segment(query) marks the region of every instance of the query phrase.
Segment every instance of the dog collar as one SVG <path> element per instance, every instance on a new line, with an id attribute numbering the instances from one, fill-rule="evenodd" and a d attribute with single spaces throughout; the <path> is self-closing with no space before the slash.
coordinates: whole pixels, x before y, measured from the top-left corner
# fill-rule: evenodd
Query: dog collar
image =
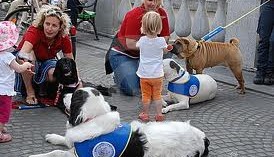
<path id="1" fill-rule="evenodd" d="M 71 84 L 65 86 L 67 87 L 71 87 L 75 88 L 78 87 L 79 83 L 80 85 L 80 81 L 76 82 L 78 83 L 75 83 Z"/>
<path id="2" fill-rule="evenodd" d="M 183 71 L 181 75 L 177 77 L 170 81 L 170 82 L 174 82 L 178 80 L 183 77 L 183 76 L 185 73 L 185 71 Z"/>

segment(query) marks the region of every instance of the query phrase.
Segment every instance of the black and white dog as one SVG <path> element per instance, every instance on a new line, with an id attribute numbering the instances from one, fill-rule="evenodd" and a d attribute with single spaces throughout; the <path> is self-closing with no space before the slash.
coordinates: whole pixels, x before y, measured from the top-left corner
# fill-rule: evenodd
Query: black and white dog
<path id="1" fill-rule="evenodd" d="M 163 60 L 164 77 L 168 82 L 168 91 L 167 95 L 164 95 L 163 98 L 165 102 L 163 102 L 164 108 L 162 109 L 162 113 L 166 113 L 171 111 L 185 109 L 189 109 L 189 105 L 206 101 L 215 98 L 217 91 L 217 82 L 210 76 L 206 74 L 198 74 L 194 75 L 190 74 L 178 63 L 174 60 L 169 58 Z M 168 101 L 171 104 L 167 105 L 167 104 Z"/>
<path id="2" fill-rule="evenodd" d="M 207 156 L 208 152 L 209 141 L 206 137 L 204 132 L 186 122 L 171 121 L 161 122 L 142 123 L 138 121 L 134 121 L 129 124 L 122 124 L 120 121 L 120 117 L 118 111 L 111 111 L 110 105 L 106 102 L 100 92 L 94 88 L 88 87 L 77 89 L 73 94 L 67 94 L 65 97 L 65 104 L 67 108 L 70 108 L 70 116 L 67 123 L 67 129 L 64 137 L 56 134 L 47 134 L 45 138 L 49 142 L 53 144 L 66 146 L 71 149 L 67 151 L 59 150 L 55 150 L 45 154 L 32 155 L 29 157 L 73 157 L 85 155 L 85 156 L 104 157 L 187 157 L 200 157 Z M 110 141 L 106 136 L 111 136 L 114 132 L 114 138 L 119 135 L 118 139 Z M 121 149 L 120 145 L 123 140 L 126 144 Z M 119 137 L 125 133 L 125 139 Z M 91 147 L 85 147 L 87 143 Z M 117 134 L 117 131 L 124 131 Z M 130 129 L 123 129 L 128 127 Z M 119 141 L 116 144 L 115 141 Z"/>
<path id="3" fill-rule="evenodd" d="M 82 86 L 85 87 L 93 87 L 100 91 L 104 96 L 111 96 L 115 91 L 114 89 L 101 86 L 102 85 L 96 85 L 89 82 L 85 82 L 80 80 L 77 72 L 76 63 L 73 59 L 67 58 L 62 58 L 57 61 L 57 63 L 53 75 L 56 79 L 56 82 L 60 84 L 59 85 L 57 94 L 56 103 L 57 107 L 62 111 L 66 113 L 66 112 L 63 100 L 65 94 L 72 93 L 78 88 Z M 116 109 L 116 107 L 112 105 L 112 109 Z"/>

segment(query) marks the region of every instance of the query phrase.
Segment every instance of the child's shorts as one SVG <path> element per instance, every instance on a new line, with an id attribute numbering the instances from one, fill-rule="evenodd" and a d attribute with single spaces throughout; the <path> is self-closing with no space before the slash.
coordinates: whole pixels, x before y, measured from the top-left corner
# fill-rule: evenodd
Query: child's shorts
<path id="1" fill-rule="evenodd" d="M 151 102 L 152 101 L 161 100 L 162 98 L 161 94 L 162 90 L 163 81 L 163 77 L 159 77 L 161 78 L 141 78 L 140 81 L 141 90 L 142 96 L 142 100 L 143 104 L 150 104 Z"/>

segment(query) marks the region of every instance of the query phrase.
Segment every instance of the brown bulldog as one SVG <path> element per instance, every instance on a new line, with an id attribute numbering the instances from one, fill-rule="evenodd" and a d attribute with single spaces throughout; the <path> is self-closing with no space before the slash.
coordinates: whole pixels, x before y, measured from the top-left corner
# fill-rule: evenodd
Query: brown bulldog
<path id="1" fill-rule="evenodd" d="M 204 68 L 211 67 L 218 65 L 228 66 L 237 80 L 239 84 L 236 88 L 240 89 L 240 93 L 244 95 L 245 91 L 244 80 L 242 72 L 242 57 L 241 52 L 239 48 L 239 40 L 236 38 L 232 38 L 229 42 L 225 43 L 217 42 L 210 42 L 198 41 L 183 37 L 176 39 L 173 45 L 173 49 L 171 52 L 178 56 L 180 58 L 186 58 L 186 66 L 188 73 L 192 73 L 193 68 L 197 74 L 202 74 Z"/>

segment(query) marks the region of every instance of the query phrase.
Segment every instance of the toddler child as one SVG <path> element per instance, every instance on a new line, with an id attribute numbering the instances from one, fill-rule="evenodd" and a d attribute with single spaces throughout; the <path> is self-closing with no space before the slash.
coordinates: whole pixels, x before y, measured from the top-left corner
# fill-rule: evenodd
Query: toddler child
<path id="1" fill-rule="evenodd" d="M 15 45 L 19 37 L 19 33 L 14 23 L 13 23 L 9 21 L 3 21 L 1 22 L 0 23 L 0 143 L 11 141 L 12 137 L 8 132 L 7 134 L 7 129 L 4 125 L 9 121 L 12 105 L 12 97 L 16 94 L 14 90 L 15 75 L 14 70 L 19 73 L 28 70 L 31 72 L 32 64 L 28 62 L 24 62 L 24 63 L 20 65 L 16 62 L 15 57 L 12 53 L 8 52 L 8 48 L 9 49 L 14 45 Z"/>
<path id="2" fill-rule="evenodd" d="M 161 95 L 163 83 L 163 78 L 164 74 L 163 69 L 163 52 L 167 52 L 172 49 L 172 45 L 167 45 L 166 41 L 164 37 L 158 37 L 157 35 L 161 33 L 162 27 L 162 22 L 161 17 L 158 13 L 153 11 L 149 11 L 142 17 L 142 21 L 141 32 L 146 36 L 142 36 L 136 44 L 136 47 L 139 47 L 140 51 L 140 60 L 138 69 L 136 73 L 140 78 L 140 83 L 142 96 L 143 110 L 139 115 L 140 119 L 145 122 L 149 121 L 149 110 L 150 104 L 154 101 L 156 108 L 156 112 L 155 121 L 163 121 L 164 117 L 162 113 L 162 97 Z"/>

